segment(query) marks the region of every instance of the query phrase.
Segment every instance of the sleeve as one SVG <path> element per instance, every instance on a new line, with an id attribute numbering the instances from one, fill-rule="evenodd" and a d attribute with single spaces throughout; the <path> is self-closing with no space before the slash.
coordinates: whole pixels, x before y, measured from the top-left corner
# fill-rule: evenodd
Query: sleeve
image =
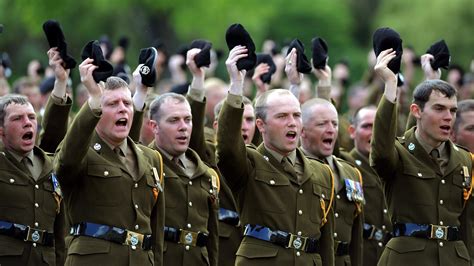
<path id="1" fill-rule="evenodd" d="M 193 128 L 189 145 L 189 148 L 193 149 L 199 156 L 202 160 L 212 165 L 213 165 L 212 158 L 211 154 L 208 153 L 205 139 L 204 128 L 205 111 L 206 101 L 199 101 L 193 97 L 188 94 L 187 99 L 191 107 L 192 118 Z"/>
<path id="2" fill-rule="evenodd" d="M 141 129 L 143 123 L 144 111 L 140 111 L 134 110 L 133 119 L 131 127 L 129 134 L 129 137 L 135 142 L 139 142 Z"/>
<path id="3" fill-rule="evenodd" d="M 241 127 L 244 109 L 241 103 L 239 108 L 234 107 L 238 101 L 237 96 L 229 94 L 222 107 L 218 120 L 219 125 L 217 135 L 217 155 L 218 167 L 231 189 L 234 193 L 244 188 L 250 172 L 249 167 L 250 163 L 248 161 L 246 147 L 241 134 Z M 242 98 L 240 97 L 240 103 Z"/>
<path id="4" fill-rule="evenodd" d="M 334 249 L 334 234 L 335 226 L 334 209 L 331 207 L 327 217 L 327 221 L 321 229 L 321 236 L 319 240 L 320 244 L 320 254 L 322 261 L 322 265 L 327 266 L 333 266 L 335 262 Z"/>
<path id="5" fill-rule="evenodd" d="M 56 261 L 56 265 L 64 265 L 66 257 L 66 253 L 65 238 L 67 231 L 65 219 L 65 213 L 64 206 L 63 202 L 61 202 L 60 211 L 58 215 L 56 217 L 54 224 L 54 235 L 55 249 Z"/>
<path id="6" fill-rule="evenodd" d="M 58 149 L 55 159 L 54 167 L 59 181 L 62 186 L 69 186 L 75 184 L 80 177 L 79 173 L 85 168 L 86 162 L 86 157 L 93 134 L 100 117 L 95 114 L 88 104 L 84 104 L 71 125 L 67 132 L 65 139 Z"/>
<path id="7" fill-rule="evenodd" d="M 156 203 L 152 212 L 152 216 L 151 223 L 153 232 L 151 233 L 154 237 L 154 243 L 153 247 L 154 257 L 154 265 L 161 266 L 163 265 L 164 236 L 164 231 L 163 229 L 165 225 L 165 192 L 159 192 L 158 198 Z M 164 190 L 164 182 L 161 182 L 162 186 Z"/>
<path id="8" fill-rule="evenodd" d="M 352 266 L 362 266 L 363 264 L 362 258 L 363 250 L 363 213 L 362 211 L 355 219 L 352 227 L 351 240 L 350 246 L 349 248 Z"/>
<path id="9" fill-rule="evenodd" d="M 213 203 L 209 199 L 209 205 L 210 212 L 208 220 L 209 240 L 207 246 L 209 261 L 211 266 L 218 266 L 219 251 L 219 247 L 218 246 L 219 242 L 218 219 L 218 213 L 219 207 L 217 201 Z"/>
<path id="10" fill-rule="evenodd" d="M 371 144 L 370 163 L 380 177 L 380 178 L 385 179 L 390 178 L 394 173 L 397 167 L 398 153 L 395 146 L 397 127 L 397 106 L 389 101 L 383 96 L 380 102 L 376 113 Z"/>
<path id="11" fill-rule="evenodd" d="M 40 136 L 39 147 L 45 151 L 50 153 L 54 153 L 59 144 L 63 139 L 66 134 L 68 126 L 69 113 L 72 105 L 72 100 L 68 96 L 65 102 L 63 102 L 63 99 L 55 97 L 51 95 L 48 99 L 45 109 L 44 116 L 42 120 L 42 130 Z"/>

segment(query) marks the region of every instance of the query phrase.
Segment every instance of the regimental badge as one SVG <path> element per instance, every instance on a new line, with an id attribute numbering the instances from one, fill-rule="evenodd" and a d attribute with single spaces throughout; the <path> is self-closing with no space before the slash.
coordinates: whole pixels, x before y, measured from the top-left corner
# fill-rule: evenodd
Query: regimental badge
<path id="1" fill-rule="evenodd" d="M 365 200 L 363 192 L 362 186 L 359 182 L 349 179 L 345 178 L 347 179 L 344 179 L 345 183 L 346 192 L 347 200 L 355 202 L 365 204 Z"/>
<path id="2" fill-rule="evenodd" d="M 152 167 L 152 170 L 154 177 L 156 185 L 156 187 L 161 191 L 159 192 L 163 192 L 163 189 L 161 185 L 160 176 L 159 177 L 158 172 L 156 168 L 157 167 Z"/>
<path id="3" fill-rule="evenodd" d="M 408 146 L 408 148 L 411 152 L 412 151 L 415 149 L 415 144 L 414 143 L 410 143 Z"/>
<path id="4" fill-rule="evenodd" d="M 191 233 L 188 233 L 186 234 L 184 240 L 185 238 L 185 243 L 187 244 L 191 244 L 193 241 L 193 237 Z"/>
<path id="5" fill-rule="evenodd" d="M 51 175 L 51 179 L 53 186 L 54 192 L 59 195 L 57 196 L 63 197 L 62 191 L 59 183 L 55 174 L 56 173 L 52 173 Z"/>
<path id="6" fill-rule="evenodd" d="M 98 151 L 101 150 L 101 144 L 97 143 L 95 143 L 93 147 L 94 149 L 94 150 Z"/>
<path id="7" fill-rule="evenodd" d="M 147 75 L 151 72 L 149 67 L 145 65 L 142 65 L 139 70 L 140 73 L 144 75 Z"/>
<path id="8" fill-rule="evenodd" d="M 31 236 L 32 241 L 34 242 L 38 242 L 40 239 L 40 235 L 38 231 L 34 231 Z"/>

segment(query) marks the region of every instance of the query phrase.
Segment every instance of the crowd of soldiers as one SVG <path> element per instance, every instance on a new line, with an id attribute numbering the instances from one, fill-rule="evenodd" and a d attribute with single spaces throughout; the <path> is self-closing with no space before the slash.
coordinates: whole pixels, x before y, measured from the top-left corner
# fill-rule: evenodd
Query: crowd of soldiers
<path id="1" fill-rule="evenodd" d="M 472 199 L 474 152 L 474 102 L 471 87 L 441 80 L 441 68 L 449 66 L 449 52 L 444 42 L 435 43 L 420 59 L 424 80 L 413 89 L 413 100 L 409 98 L 416 58 L 408 51 L 402 61 L 401 37 L 391 28 L 381 28 L 374 33 L 374 61 L 368 82 L 349 91 L 349 115 L 340 114 L 347 77 L 347 65 L 341 63 L 332 70 L 328 64 L 327 43 L 321 38 L 312 39 L 312 61 L 306 57 L 302 43 L 296 39 L 289 44 L 285 53 L 255 53 L 255 46 L 248 32 L 239 24 L 231 25 L 225 33 L 229 51 L 225 64 L 229 78 L 228 84 L 211 76 L 216 61 L 210 41 L 195 40 L 184 54 L 172 56 L 168 61 L 173 87 L 161 80 L 166 55 L 157 46 L 140 50 L 139 64 L 131 74 L 124 60 L 124 45 L 112 52 L 93 40 L 84 47 L 79 68 L 82 96 L 80 111 L 72 115 L 69 76 L 77 62 L 68 54 L 64 36 L 57 21 L 47 21 L 44 29 L 51 48 L 47 52 L 50 76 L 39 87 L 35 81 L 23 81 L 13 86 L 15 93 L 9 93 L 5 66 L 0 66 L 0 87 L 6 88 L 0 99 L 0 254 L 0 265 L 382 265 L 474 265 L 474 216 Z M 317 80 L 314 95 L 308 77 L 312 72 Z M 406 65 L 405 79 L 400 72 L 402 62 Z M 188 84 L 186 68 L 193 78 Z"/>

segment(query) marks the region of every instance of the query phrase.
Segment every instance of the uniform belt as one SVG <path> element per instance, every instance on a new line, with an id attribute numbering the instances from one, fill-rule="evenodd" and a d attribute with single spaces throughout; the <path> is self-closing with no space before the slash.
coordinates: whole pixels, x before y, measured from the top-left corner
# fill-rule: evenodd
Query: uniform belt
<path id="1" fill-rule="evenodd" d="M 39 244 L 46 246 L 54 246 L 54 234 L 41 229 L 35 228 L 28 226 L 4 221 L 0 221 L 0 235 L 3 235 L 19 239 L 25 241 L 31 242 Z"/>
<path id="2" fill-rule="evenodd" d="M 164 226 L 164 240 L 181 244 L 185 245 L 196 246 L 202 247 L 207 245 L 208 239 L 208 235 L 204 233 L 200 232 L 194 232 L 182 229 L 178 229 L 171 227 Z"/>
<path id="3" fill-rule="evenodd" d="M 299 235 L 295 235 L 284 231 L 276 230 L 271 230 L 270 228 L 258 225 L 253 225 L 247 224 L 245 227 L 244 236 L 247 236 L 266 241 L 285 248 L 292 248 L 298 250 L 304 251 L 307 253 L 319 253 L 319 242 L 317 239 L 309 237 L 304 237 Z"/>
<path id="4" fill-rule="evenodd" d="M 223 222 L 230 225 L 238 227 L 240 224 L 239 216 L 237 212 L 222 208 L 219 208 L 219 212 L 218 217 L 219 221 Z"/>
<path id="5" fill-rule="evenodd" d="M 146 235 L 135 232 L 129 230 L 111 226 L 86 222 L 83 222 L 76 224 L 71 227 L 70 235 L 79 236 L 86 236 L 100 239 L 124 245 L 129 245 L 133 249 L 140 247 L 144 250 L 150 250 L 152 247 L 152 235 Z"/>
<path id="6" fill-rule="evenodd" d="M 349 255 L 349 244 L 348 242 L 338 241 L 335 240 L 334 242 L 335 248 L 334 247 L 335 255 L 336 256 L 342 256 Z"/>
<path id="7" fill-rule="evenodd" d="M 441 240 L 454 241 L 460 240 L 460 235 L 459 228 L 455 226 L 445 226 L 429 224 L 402 223 L 401 223 L 394 223 L 394 237 L 403 236 L 408 236 L 421 238 Z"/>
<path id="8" fill-rule="evenodd" d="M 387 243 L 393 235 L 389 232 L 384 231 L 384 230 L 379 228 L 374 225 L 368 224 L 369 223 L 364 223 L 363 228 L 363 237 L 366 239 L 371 240 L 382 241 L 383 243 Z"/>

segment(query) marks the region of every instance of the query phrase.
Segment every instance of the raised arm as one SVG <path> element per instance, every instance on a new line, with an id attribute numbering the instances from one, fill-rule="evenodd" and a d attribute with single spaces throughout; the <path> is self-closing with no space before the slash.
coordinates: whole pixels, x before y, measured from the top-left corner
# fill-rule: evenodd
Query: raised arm
<path id="1" fill-rule="evenodd" d="M 397 107 L 396 103 L 397 89 L 397 77 L 387 66 L 390 61 L 396 56 L 395 51 L 388 49 L 389 50 L 382 51 L 377 58 L 377 62 L 374 68 L 376 73 L 385 83 L 384 93 L 378 107 L 375 118 L 371 146 L 371 152 L 370 157 L 371 161 L 371 165 L 377 172 L 381 178 L 389 178 L 393 173 L 397 163 L 398 155 L 395 146 L 395 140 L 397 129 Z"/>

